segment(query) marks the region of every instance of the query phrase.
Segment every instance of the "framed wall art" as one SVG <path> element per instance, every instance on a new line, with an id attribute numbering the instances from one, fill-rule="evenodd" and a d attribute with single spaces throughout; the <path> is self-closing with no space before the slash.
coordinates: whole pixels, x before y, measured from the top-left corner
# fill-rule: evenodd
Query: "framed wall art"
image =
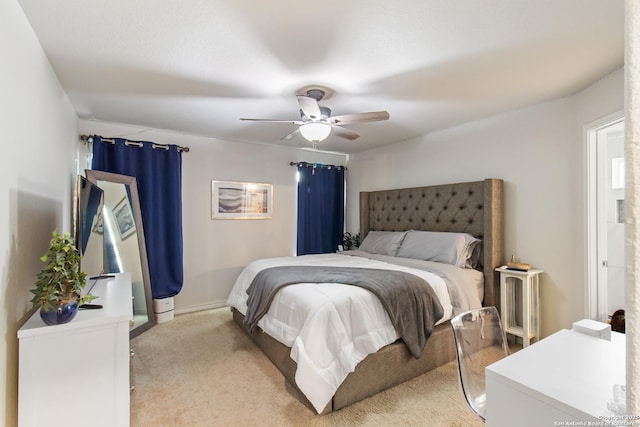
<path id="1" fill-rule="evenodd" d="M 263 183 L 220 181 L 213 180 L 212 183 L 212 219 L 271 219 L 273 207 L 273 188 L 272 184 Z"/>
<path id="2" fill-rule="evenodd" d="M 130 204 L 126 195 L 114 208 L 113 211 L 114 217 L 115 217 L 121 240 L 123 240 L 135 232 L 135 228 L 136 229 Z"/>

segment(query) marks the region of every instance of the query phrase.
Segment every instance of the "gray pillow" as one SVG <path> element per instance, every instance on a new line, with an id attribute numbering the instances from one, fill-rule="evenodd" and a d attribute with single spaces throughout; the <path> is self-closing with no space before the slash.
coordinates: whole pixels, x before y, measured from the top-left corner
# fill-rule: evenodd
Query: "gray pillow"
<path id="1" fill-rule="evenodd" d="M 359 249 L 371 253 L 392 256 L 396 256 L 396 255 L 407 232 L 374 231 L 370 231 L 360 245 Z"/>
<path id="2" fill-rule="evenodd" d="M 479 259 L 480 249 L 481 249 L 480 240 L 467 233 L 441 232 L 420 231 L 410 230 L 406 235 L 397 253 L 398 257 L 426 260 L 454 265 L 461 268 L 475 268 Z"/>

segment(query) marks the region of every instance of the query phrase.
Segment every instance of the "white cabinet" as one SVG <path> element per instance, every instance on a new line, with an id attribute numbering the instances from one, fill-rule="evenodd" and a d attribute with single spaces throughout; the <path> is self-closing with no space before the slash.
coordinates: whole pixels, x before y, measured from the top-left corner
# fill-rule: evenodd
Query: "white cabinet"
<path id="1" fill-rule="evenodd" d="M 616 384 L 625 385 L 625 347 L 625 335 L 615 332 L 611 332 L 611 341 L 570 330 L 562 330 L 536 343 L 490 365 L 486 369 L 486 426 L 491 427 L 531 427 L 569 425 L 610 425 L 603 421 L 616 421 L 623 425 L 627 421 L 632 423 L 636 418 L 612 417 L 607 408 L 607 402 L 613 399 L 613 388 Z"/>
<path id="2" fill-rule="evenodd" d="M 72 321 L 64 325 L 46 326 L 37 311 L 18 332 L 19 344 L 19 410 L 18 419 L 20 427 L 33 426 L 129 426 L 129 363 L 129 325 L 132 318 L 131 278 L 129 273 L 119 273 L 114 278 L 98 280 L 90 293 L 99 297 L 92 303 L 104 305 L 102 309 L 80 310 Z M 94 283 L 89 279 L 86 290 Z"/>

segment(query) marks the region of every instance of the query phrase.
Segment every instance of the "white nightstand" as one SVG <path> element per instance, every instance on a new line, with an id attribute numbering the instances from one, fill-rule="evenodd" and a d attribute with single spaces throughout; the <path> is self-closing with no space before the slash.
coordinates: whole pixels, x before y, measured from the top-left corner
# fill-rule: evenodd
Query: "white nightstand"
<path id="1" fill-rule="evenodd" d="M 500 273 L 501 305 L 501 318 L 505 332 L 517 336 L 522 337 L 523 343 L 523 347 L 527 347 L 530 343 L 531 339 L 535 337 L 536 341 L 540 339 L 540 317 L 539 294 L 539 276 L 544 270 L 532 269 L 525 271 L 510 270 L 504 266 L 495 269 Z M 522 326 L 516 325 L 516 290 L 519 285 L 522 290 L 522 303 L 521 307 L 522 315 Z"/>

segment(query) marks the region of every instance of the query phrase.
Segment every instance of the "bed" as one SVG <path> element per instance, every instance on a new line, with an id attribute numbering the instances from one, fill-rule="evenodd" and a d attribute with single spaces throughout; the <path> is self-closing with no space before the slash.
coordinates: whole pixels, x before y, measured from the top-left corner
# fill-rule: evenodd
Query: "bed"
<path id="1" fill-rule="evenodd" d="M 495 268 L 503 264 L 502 220 L 503 216 L 503 181 L 498 179 L 488 179 L 481 181 L 360 193 L 360 231 L 364 246 L 373 252 L 363 251 L 255 261 L 246 267 L 237 280 L 228 301 L 237 324 L 242 327 L 282 373 L 288 382 L 303 393 L 301 399 L 318 413 L 326 413 L 339 409 L 433 369 L 455 359 L 455 347 L 448 320 L 460 307 L 460 297 L 472 305 L 499 306 L 499 282 Z M 336 374 L 336 383 L 328 389 L 322 380 L 310 389 L 308 383 L 314 379 L 307 366 L 316 366 L 307 360 L 294 337 L 282 338 L 289 330 L 280 323 L 269 320 L 272 312 L 285 311 L 293 319 L 289 306 L 297 297 L 297 293 L 314 292 L 313 284 L 290 286 L 279 290 L 272 304 L 281 304 L 282 308 L 272 306 L 257 326 L 247 326 L 245 317 L 247 305 L 239 301 L 254 277 L 266 267 L 293 266 L 296 262 L 303 265 L 321 264 L 372 268 L 405 270 L 428 281 L 439 299 L 443 291 L 438 289 L 440 279 L 448 286 L 460 269 L 472 277 L 480 275 L 481 285 L 471 291 L 449 292 L 440 301 L 445 319 L 428 331 L 430 335 L 420 355 L 411 350 L 388 323 L 373 329 L 383 331 L 374 337 L 374 344 L 365 343 L 363 348 L 373 345 L 367 354 L 360 355 L 352 370 Z M 423 250 L 424 246 L 410 245 L 408 236 L 412 236 L 414 244 L 426 234 L 441 235 L 459 234 L 479 239 L 477 245 L 470 245 L 469 258 L 474 257 L 473 263 L 453 269 L 438 262 L 426 261 L 427 266 L 405 258 L 405 254 Z M 371 246 L 371 241 L 389 245 L 389 238 L 399 240 L 395 253 L 376 252 Z M 317 338 L 309 347 L 318 347 L 320 352 L 336 344 L 329 338 Z M 312 324 L 303 327 L 312 341 L 319 336 Z M 374 323 L 373 316 L 367 313 L 359 323 Z M 321 292 L 334 292 L 335 286 L 324 286 Z M 319 317 L 318 324 L 333 324 L 323 317 Z M 359 289 L 360 295 L 368 294 L 366 290 Z M 350 347 L 346 353 L 350 358 L 352 351 Z M 345 288 L 357 288 L 352 286 L 336 285 Z M 472 300 L 475 292 L 478 301 Z"/>

